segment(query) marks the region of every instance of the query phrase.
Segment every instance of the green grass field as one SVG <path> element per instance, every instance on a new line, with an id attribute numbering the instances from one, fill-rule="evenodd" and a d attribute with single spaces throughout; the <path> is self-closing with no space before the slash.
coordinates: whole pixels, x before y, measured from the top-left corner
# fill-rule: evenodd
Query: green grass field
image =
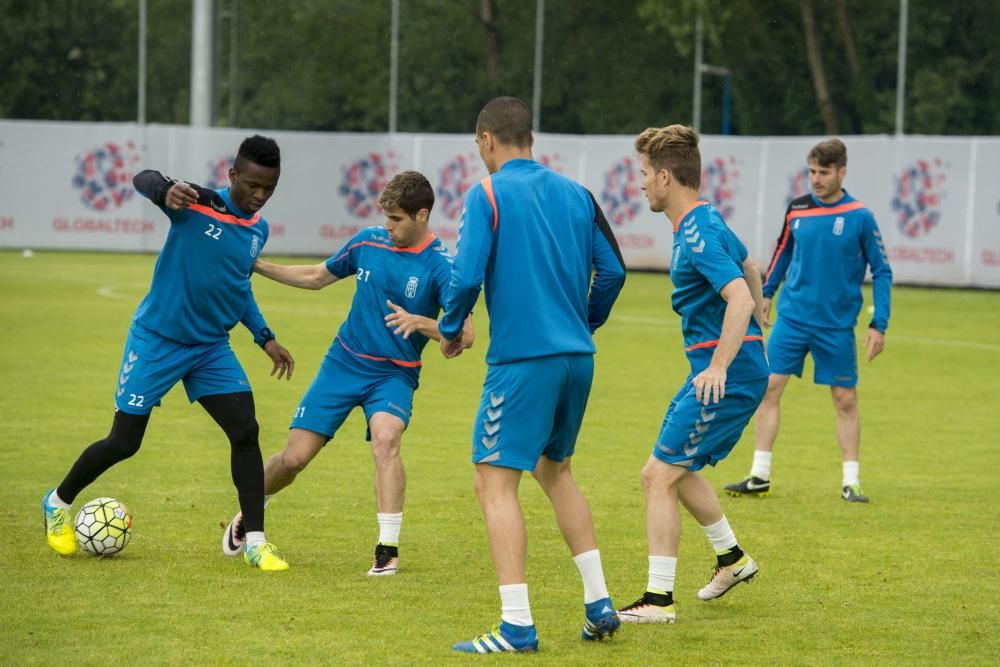
<path id="1" fill-rule="evenodd" d="M 471 488 L 470 429 L 484 372 L 487 322 L 480 308 L 476 349 L 448 363 L 431 347 L 403 448 L 408 480 L 400 575 L 373 581 L 365 577 L 377 533 L 371 463 L 359 410 L 301 478 L 272 502 L 267 515 L 268 536 L 293 566 L 287 574 L 262 574 L 220 554 L 221 529 L 238 507 L 229 476 L 228 443 L 206 414 L 176 387 L 154 413 L 141 453 L 113 468 L 81 495 L 76 504 L 106 494 L 124 501 L 135 516 L 134 538 L 124 553 L 115 558 L 57 557 L 44 543 L 38 503 L 44 491 L 59 482 L 83 447 L 105 435 L 111 423 L 116 375 L 131 314 L 148 287 L 155 256 L 1 252 L 0 257 L 0 490 L 0 663 L 13 665 L 94 664 L 451 664 L 485 659 L 453 654 L 449 646 L 487 630 L 499 618 L 499 599 L 479 508 Z M 1000 470 L 1000 293 L 897 288 L 885 354 L 861 372 L 862 482 L 873 503 L 848 506 L 839 499 L 840 465 L 829 392 L 808 380 L 792 382 L 783 400 L 784 420 L 776 449 L 773 493 L 768 499 L 722 499 L 740 541 L 762 565 L 757 581 L 709 604 L 694 595 L 710 576 L 714 557 L 698 525 L 685 514 L 677 581 L 678 625 L 626 627 L 609 644 L 582 643 L 582 587 L 546 500 L 532 480 L 526 477 L 521 496 L 529 531 L 528 585 L 541 643 L 537 664 L 997 664 L 1000 586 L 995 566 Z M 597 377 L 575 460 L 575 474 L 593 509 L 610 592 L 620 606 L 636 599 L 646 584 L 645 507 L 638 479 L 669 400 L 687 373 L 677 319 L 669 309 L 669 277 L 632 273 L 609 324 L 598 333 Z M 256 296 L 272 327 L 299 362 L 291 382 L 271 380 L 269 361 L 239 326 L 232 343 L 254 385 L 265 457 L 282 447 L 288 422 L 349 305 L 353 288 L 347 281 L 316 294 L 255 279 Z M 717 488 L 746 474 L 752 454 L 751 429 L 730 457 L 706 475 Z"/>

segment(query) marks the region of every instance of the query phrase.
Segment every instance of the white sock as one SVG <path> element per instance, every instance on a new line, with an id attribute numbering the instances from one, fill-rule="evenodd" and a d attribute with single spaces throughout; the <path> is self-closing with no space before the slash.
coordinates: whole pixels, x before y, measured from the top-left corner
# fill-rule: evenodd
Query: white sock
<path id="1" fill-rule="evenodd" d="M 764 480 L 769 480 L 771 470 L 772 452 L 768 451 L 759 451 L 755 450 L 750 474 L 754 477 Z"/>
<path id="2" fill-rule="evenodd" d="M 502 608 L 502 620 L 508 623 L 520 626 L 529 626 L 534 625 L 530 609 L 527 583 L 504 585 L 499 586 Z"/>
<path id="3" fill-rule="evenodd" d="M 842 486 L 859 485 L 859 461 L 843 461 L 843 475 Z"/>
<path id="4" fill-rule="evenodd" d="M 382 513 L 377 513 L 377 517 L 379 525 L 379 536 L 378 543 L 388 546 L 398 546 L 403 514 L 401 513 L 394 514 Z"/>
<path id="5" fill-rule="evenodd" d="M 737 545 L 737 540 L 732 530 L 726 517 L 724 515 L 721 520 L 713 524 L 702 527 L 716 554 L 724 553 Z"/>
<path id="6" fill-rule="evenodd" d="M 65 509 L 69 509 L 71 506 L 71 504 L 64 501 L 60 498 L 58 494 L 56 489 L 54 489 L 49 495 L 47 499 L 48 504 L 53 507 Z"/>
<path id="7" fill-rule="evenodd" d="M 652 592 L 671 593 L 673 590 L 675 581 L 677 557 L 648 556 L 649 563 L 648 580 L 647 590 Z"/>
<path id="8" fill-rule="evenodd" d="M 595 549 L 579 554 L 573 558 L 582 578 L 584 587 L 584 603 L 588 604 L 609 597 L 603 572 L 599 550 Z"/>
<path id="9" fill-rule="evenodd" d="M 245 542 L 247 547 L 249 548 L 257 545 L 266 543 L 265 534 L 263 531 L 248 531 L 245 536 Z"/>

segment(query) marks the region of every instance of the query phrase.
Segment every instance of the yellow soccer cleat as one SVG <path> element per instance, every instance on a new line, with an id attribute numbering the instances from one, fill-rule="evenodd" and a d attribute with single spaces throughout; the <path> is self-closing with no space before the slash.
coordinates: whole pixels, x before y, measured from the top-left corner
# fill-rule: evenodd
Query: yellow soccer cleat
<path id="1" fill-rule="evenodd" d="M 46 537 L 48 546 L 61 555 L 72 555 L 78 551 L 78 546 L 70 514 L 70 510 L 53 506 L 48 503 L 48 499 L 53 490 L 51 490 L 44 495 L 41 505 L 43 510 Z"/>
<path id="2" fill-rule="evenodd" d="M 262 543 L 252 546 L 246 545 L 244 549 L 244 561 L 249 565 L 264 571 L 286 571 L 289 567 L 288 563 L 278 554 L 275 546 L 270 543 Z"/>

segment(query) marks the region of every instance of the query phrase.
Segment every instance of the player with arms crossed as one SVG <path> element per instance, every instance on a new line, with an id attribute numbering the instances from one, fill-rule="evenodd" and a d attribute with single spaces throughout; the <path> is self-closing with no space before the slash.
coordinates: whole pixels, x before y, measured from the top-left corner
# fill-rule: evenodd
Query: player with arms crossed
<path id="1" fill-rule="evenodd" d="M 445 246 L 429 229 L 428 220 L 434 201 L 433 189 L 425 177 L 416 171 L 404 171 L 393 178 L 380 194 L 379 203 L 385 214 L 384 226 L 363 229 L 327 261 L 313 265 L 279 265 L 259 260 L 254 268 L 259 274 L 290 286 L 318 290 L 351 275 L 356 278 L 356 289 L 348 316 L 335 337 L 316 376 L 296 410 L 284 450 L 271 456 L 265 466 L 265 492 L 268 497 L 289 486 L 333 437 L 351 411 L 359 405 L 364 411 L 375 464 L 375 489 L 379 535 L 369 576 L 395 575 L 399 566 L 398 548 L 404 500 L 405 472 L 400 453 L 401 437 L 410 420 L 414 392 L 418 387 L 422 351 L 429 337 L 438 340 L 437 318 L 448 283 L 452 259 Z M 237 513 L 225 531 L 222 546 L 226 555 L 238 554 L 243 535 L 243 518 Z M 472 321 L 467 319 L 464 331 L 465 348 L 473 343 Z"/>
<path id="2" fill-rule="evenodd" d="M 636 138 L 635 147 L 640 156 L 643 189 L 653 212 L 664 212 L 673 225 L 674 238 L 671 258 L 672 307 L 680 316 L 685 349 L 691 368 L 690 375 L 669 404 L 659 436 L 641 474 L 647 504 L 648 586 L 642 597 L 618 612 L 621 620 L 636 623 L 673 623 L 676 619 L 673 595 L 681 530 L 680 504 L 684 506 L 704 529 L 718 560 L 711 581 L 697 593 L 702 601 L 720 597 L 739 582 L 751 580 L 759 568 L 753 559 L 741 549 L 711 485 L 697 470 L 725 459 L 740 437 L 766 391 L 768 372 L 761 329 L 753 314 L 761 315 L 760 269 L 748 255 L 747 250 L 711 205 L 697 199 L 701 174 L 699 137 L 693 129 L 680 125 L 646 129 Z"/>
<path id="3" fill-rule="evenodd" d="M 841 187 L 846 176 L 847 150 L 842 141 L 833 137 L 818 144 L 808 154 L 809 179 L 813 192 L 790 202 L 763 289 L 766 327 L 772 299 L 787 272 L 788 278 L 780 298 L 780 312 L 767 344 L 772 373 L 767 392 L 757 414 L 755 430 L 755 450 L 750 476 L 724 488 L 733 496 L 762 496 L 769 493 L 772 452 L 780 421 L 780 399 L 792 373 L 801 378 L 805 356 L 811 354 L 815 363 L 814 384 L 829 384 L 836 413 L 836 432 L 842 455 L 841 498 L 850 503 L 867 503 L 859 482 L 860 422 L 857 393 L 858 374 L 855 327 L 863 302 L 861 287 L 869 265 L 873 279 L 874 313 L 864 341 L 869 363 L 882 352 L 889 319 L 892 275 L 879 229 L 870 209 L 850 195 Z"/>
<path id="4" fill-rule="evenodd" d="M 225 432 L 231 443 L 231 471 L 248 532 L 242 553 L 247 564 L 265 571 L 287 570 L 288 565 L 265 539 L 263 467 L 254 402 L 249 381 L 229 345 L 229 331 L 241 321 L 273 361 L 272 375 L 291 377 L 295 363 L 287 350 L 277 343 L 254 300 L 250 280 L 253 263 L 268 239 L 268 226 L 259 211 L 274 193 L 280 174 L 280 151 L 274 140 L 256 135 L 243 140 L 229 174 L 231 187 L 215 191 L 167 178 L 155 171 L 145 170 L 134 177 L 135 188 L 164 211 L 171 223 L 166 242 L 157 260 L 150 290 L 135 312 L 126 342 L 116 390 L 116 410 L 110 434 L 84 450 L 60 485 L 46 494 L 42 502 L 48 545 L 62 555 L 78 550 L 69 510 L 77 495 L 110 467 L 138 452 L 152 410 L 178 381 L 182 381 L 190 402 L 198 401 Z"/>
<path id="5" fill-rule="evenodd" d="M 486 358 L 488 368 L 473 432 L 473 459 L 476 469 L 475 488 L 485 519 L 489 541 L 500 587 L 503 620 L 491 632 L 454 646 L 455 650 L 472 653 L 537 650 L 538 640 L 529 605 L 526 578 L 526 531 L 517 491 L 523 471 L 531 471 L 554 507 L 558 524 L 583 579 L 585 611 L 584 639 L 595 640 L 610 636 L 620 625 L 607 591 L 589 507 L 571 475 L 570 462 L 593 380 L 595 346 L 591 334 L 605 322 L 625 280 L 624 264 L 609 225 L 590 191 L 532 160 L 531 112 L 521 100 L 502 96 L 489 102 L 478 115 L 476 135 L 480 156 L 491 175 L 468 191 L 445 311 L 439 326 L 445 357 L 453 356 L 465 341 L 461 326 L 475 303 L 485 278 L 485 302 L 490 315 L 490 345 Z"/>

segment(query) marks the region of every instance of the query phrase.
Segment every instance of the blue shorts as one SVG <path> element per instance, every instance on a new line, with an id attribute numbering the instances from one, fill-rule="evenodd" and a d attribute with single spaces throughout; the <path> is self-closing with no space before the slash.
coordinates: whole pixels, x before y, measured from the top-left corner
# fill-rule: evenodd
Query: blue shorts
<path id="1" fill-rule="evenodd" d="M 858 379 L 857 346 L 854 329 L 808 328 L 779 316 L 767 341 L 768 358 L 772 374 L 795 375 L 801 378 L 806 354 L 811 352 L 814 364 L 814 383 L 849 388 L 856 386 Z"/>
<path id="2" fill-rule="evenodd" d="M 652 452 L 655 457 L 665 463 L 686 467 L 693 472 L 707 465 L 715 465 L 727 456 L 738 441 L 765 394 L 768 383 L 767 378 L 744 382 L 726 381 L 725 395 L 718 404 L 705 405 L 696 399 L 696 392 L 690 376 L 668 406 L 660 434 Z"/>
<path id="3" fill-rule="evenodd" d="M 572 354 L 543 357 L 489 366 L 473 431 L 472 463 L 489 463 L 498 466 L 530 471 L 534 469 L 539 458 L 542 454 L 554 461 L 561 461 L 573 455 L 592 383 L 594 368 L 593 356 L 589 354 Z"/>
<path id="4" fill-rule="evenodd" d="M 345 351 L 338 352 L 334 349 L 322 362 L 320 369 L 296 410 L 290 428 L 305 429 L 325 436 L 331 439 L 353 409 L 359 405 L 363 408 L 367 423 L 375 413 L 384 412 L 397 417 L 407 426 L 411 416 L 414 387 L 406 377 L 390 368 L 382 368 L 356 359 Z M 365 436 L 370 441 L 370 432 Z"/>
<path id="5" fill-rule="evenodd" d="M 169 340 L 137 324 L 130 326 L 116 388 L 116 407 L 122 412 L 140 415 L 151 413 L 153 407 L 160 405 L 161 399 L 180 379 L 183 383 L 189 401 L 193 402 L 204 396 L 251 391 L 250 383 L 230 346 L 228 338 L 212 343 L 188 345 Z"/>

